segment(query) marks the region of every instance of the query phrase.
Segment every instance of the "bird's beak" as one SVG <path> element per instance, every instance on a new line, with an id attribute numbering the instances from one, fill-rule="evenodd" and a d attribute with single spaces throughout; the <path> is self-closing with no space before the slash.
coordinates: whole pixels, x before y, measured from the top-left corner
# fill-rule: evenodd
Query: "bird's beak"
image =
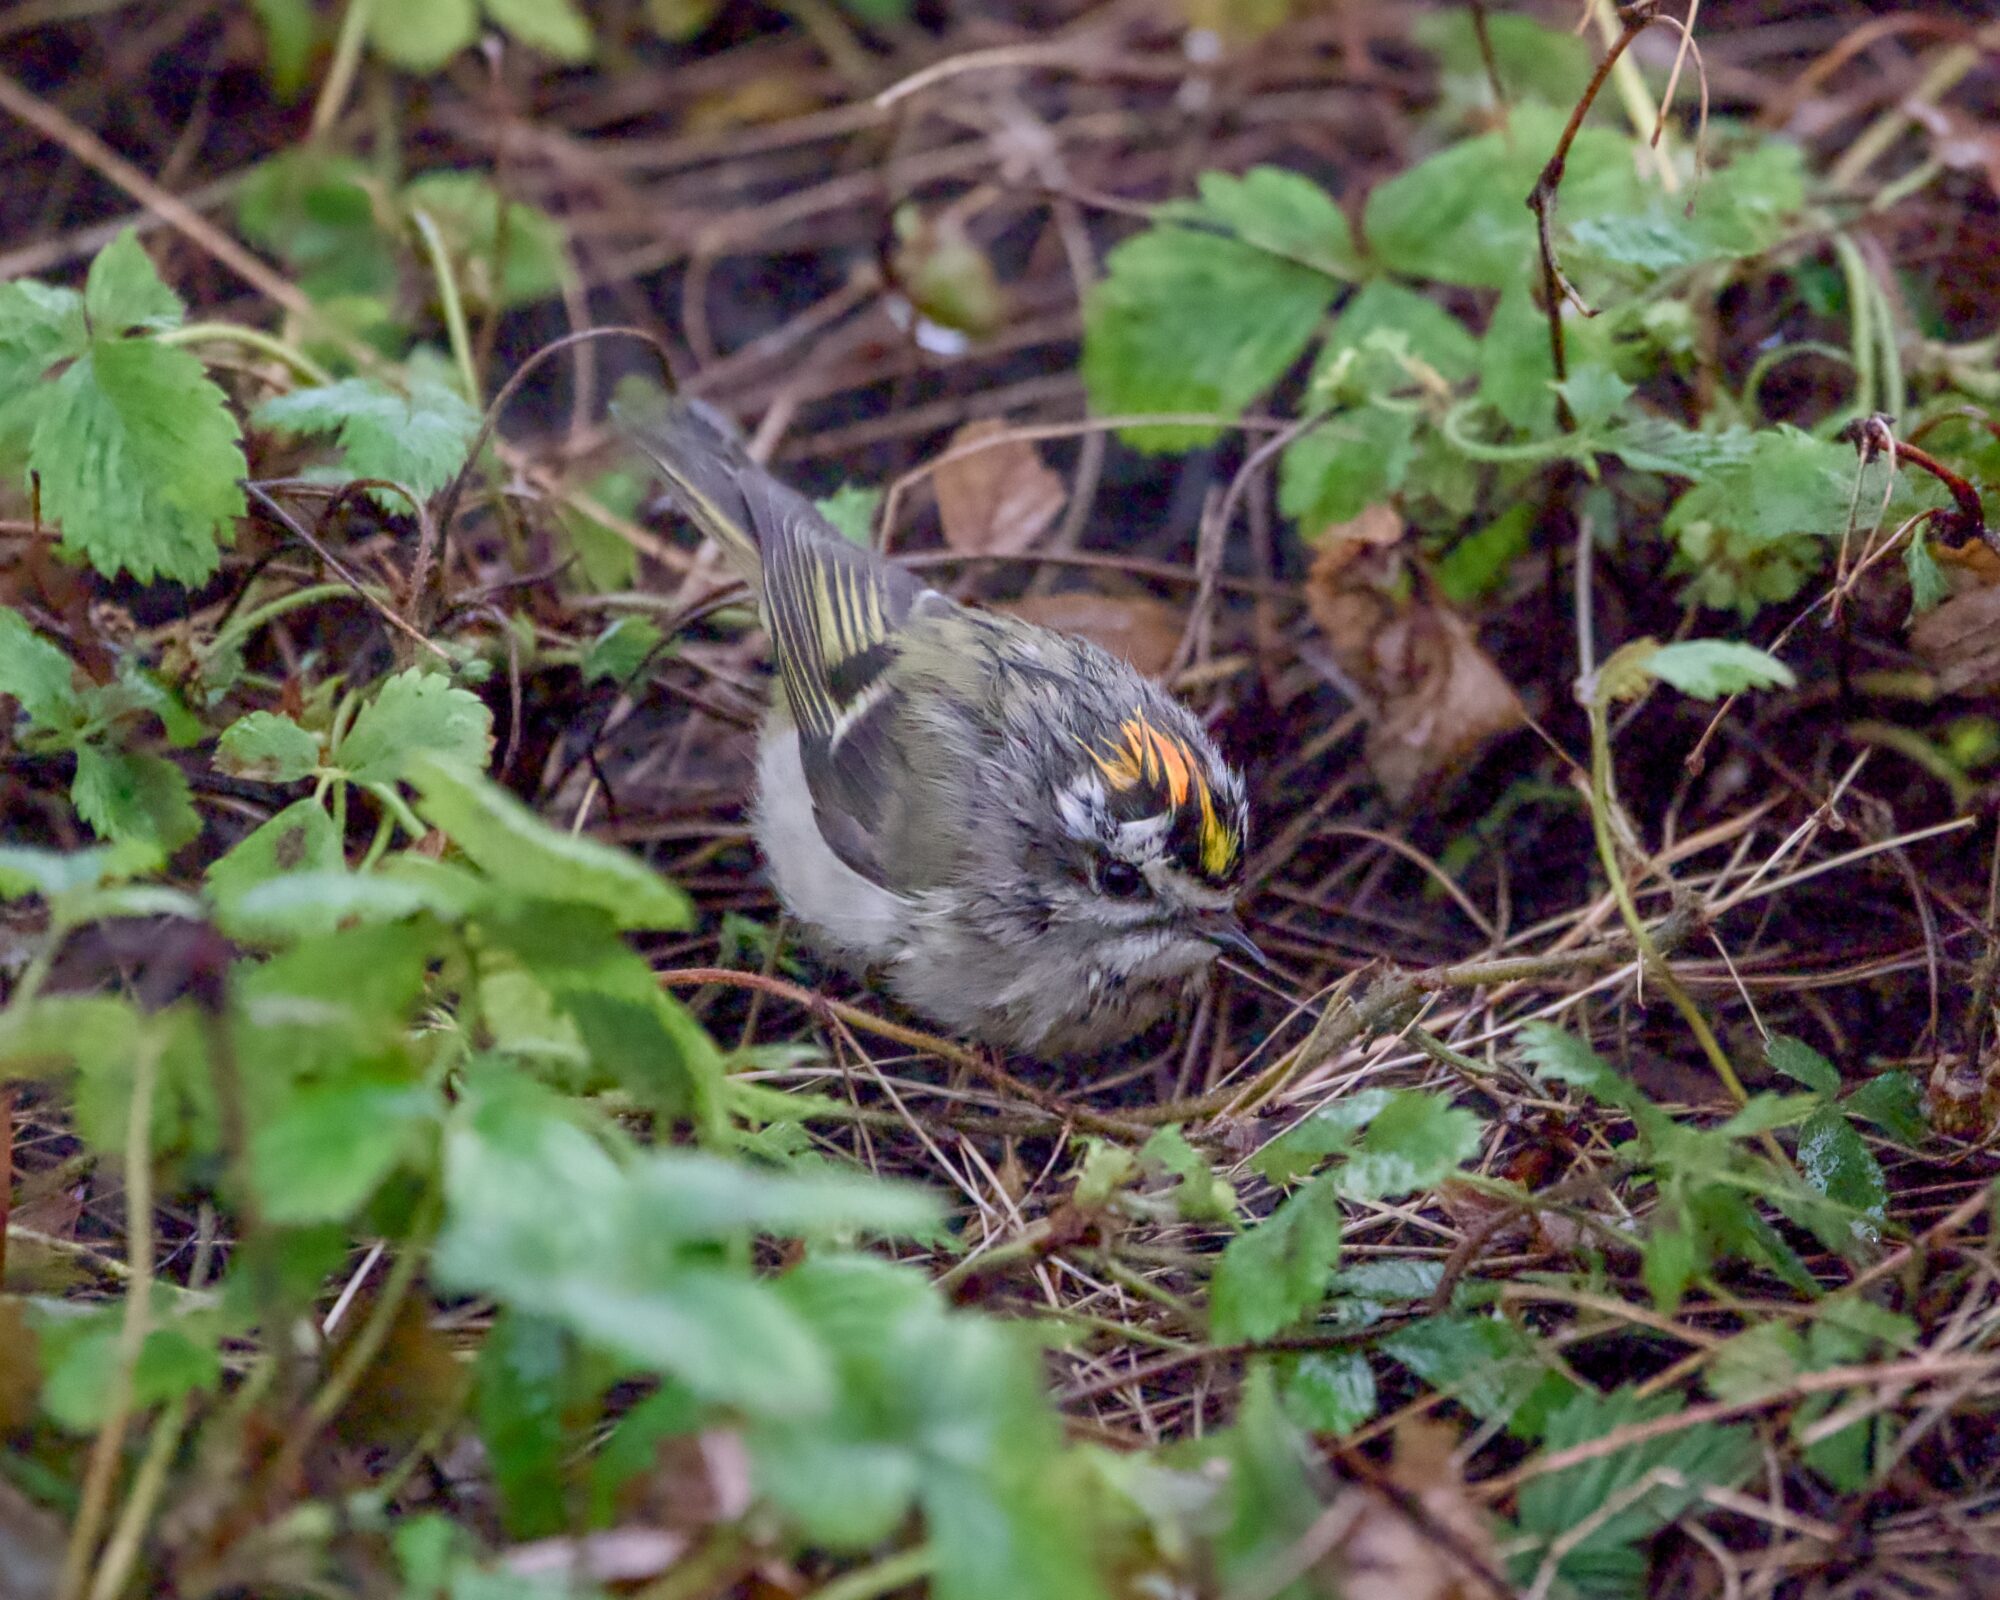
<path id="1" fill-rule="evenodd" d="M 1222 950 L 1242 957 L 1259 969 L 1267 972 L 1274 971 L 1270 962 L 1248 935 L 1237 916 L 1232 911 L 1203 914 L 1196 923 L 1198 934 Z"/>

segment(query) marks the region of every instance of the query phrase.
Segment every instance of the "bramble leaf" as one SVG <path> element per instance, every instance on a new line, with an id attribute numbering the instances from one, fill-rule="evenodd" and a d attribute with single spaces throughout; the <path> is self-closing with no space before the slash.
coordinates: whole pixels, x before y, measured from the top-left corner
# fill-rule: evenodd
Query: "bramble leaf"
<path id="1" fill-rule="evenodd" d="M 358 715 L 330 758 L 356 783 L 395 781 L 411 760 L 421 755 L 482 770 L 491 753 L 491 713 L 479 698 L 438 673 L 413 667 L 386 680 Z"/>
<path id="2" fill-rule="evenodd" d="M 297 781 L 310 775 L 321 762 L 321 739 L 289 718 L 275 713 L 259 711 L 244 715 L 223 732 L 218 745 L 218 767 L 234 775 L 280 783 Z"/>
<path id="3" fill-rule="evenodd" d="M 1783 1034 L 1771 1036 L 1766 1042 L 1765 1055 L 1772 1068 L 1828 1099 L 1838 1095 L 1841 1085 L 1839 1070 L 1820 1053 L 1797 1038 Z"/>
<path id="4" fill-rule="evenodd" d="M 156 332 L 180 325 L 184 312 L 180 298 L 165 285 L 133 229 L 126 227 L 94 259 L 88 272 L 84 294 L 84 308 L 94 340 L 112 340 L 135 330 Z"/>
<path id="5" fill-rule="evenodd" d="M 134 841 L 154 846 L 164 858 L 192 840 L 201 829 L 188 781 L 179 768 L 165 758 L 147 753 L 110 751 L 90 743 L 79 748 L 71 798 L 78 815 L 102 838 L 115 841 Z"/>
<path id="6" fill-rule="evenodd" d="M 1283 1201 L 1269 1217 L 1228 1243 L 1211 1285 L 1211 1329 L 1218 1343 L 1268 1339 L 1293 1323 L 1323 1299 L 1341 1248 L 1341 1213 L 1335 1175 L 1329 1173 L 1311 1181 Z"/>
<path id="7" fill-rule="evenodd" d="M 12 697 L 31 721 L 47 726 L 72 719 L 80 701 L 72 682 L 73 665 L 65 652 L 35 631 L 19 612 L 9 607 L 0 610 L 0 696 Z"/>
<path id="8" fill-rule="evenodd" d="M 509 795 L 477 775 L 425 756 L 413 764 L 408 774 L 423 796 L 419 814 L 446 833 L 475 864 L 504 886 L 529 896 L 596 906 L 610 913 L 621 928 L 686 928 L 692 913 L 685 894 L 629 855 L 596 842 L 555 831 Z"/>
<path id="9" fill-rule="evenodd" d="M 288 433 L 336 434 L 342 447 L 341 469 L 350 476 L 398 482 L 425 501 L 451 480 L 463 465 L 480 425 L 480 416 L 457 391 L 432 374 L 413 372 L 402 395 L 375 378 L 354 378 L 274 396 L 256 409 L 253 422 Z"/>
<path id="10" fill-rule="evenodd" d="M 248 472 L 223 392 L 206 377 L 199 359 L 187 351 L 137 338 L 99 341 L 42 392 L 29 463 L 42 478 L 44 512 L 61 525 L 64 546 L 86 557 L 106 577 L 128 572 L 143 581 L 162 576 L 191 586 L 212 575 L 244 504 L 239 481 Z"/>

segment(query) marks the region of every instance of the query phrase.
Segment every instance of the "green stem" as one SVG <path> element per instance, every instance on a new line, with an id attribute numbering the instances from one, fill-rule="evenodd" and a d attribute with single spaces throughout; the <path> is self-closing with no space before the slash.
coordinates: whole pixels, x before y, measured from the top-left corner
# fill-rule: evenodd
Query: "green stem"
<path id="1" fill-rule="evenodd" d="M 814 1592 L 809 1600 L 874 1600 L 928 1576 L 935 1567 L 935 1556 L 928 1545 L 920 1545 L 846 1574 Z"/>
<path id="2" fill-rule="evenodd" d="M 463 303 L 442 235 L 429 215 L 420 208 L 413 208 L 411 215 L 424 243 L 438 287 L 449 340 L 458 366 L 466 400 L 476 408 L 480 403 L 480 390 Z"/>
<path id="3" fill-rule="evenodd" d="M 412 840 L 422 839 L 429 830 L 416 816 L 410 807 L 393 785 L 381 782 L 370 782 L 362 786 L 382 805 L 387 817 L 393 818 Z"/>
<path id="4" fill-rule="evenodd" d="M 127 1255 L 130 1274 L 103 1424 L 92 1446 L 79 1507 L 66 1553 L 58 1594 L 65 1600 L 80 1600 L 123 1456 L 123 1444 L 131 1416 L 135 1371 L 150 1324 L 153 1269 L 152 1196 L 150 1145 L 152 1106 L 164 1036 L 150 1028 L 135 1052 L 125 1148 Z"/>
<path id="5" fill-rule="evenodd" d="M 1833 247 L 1842 271 L 1850 303 L 1850 341 L 1856 378 L 1855 415 L 1868 416 L 1878 411 L 1877 354 L 1879 345 L 1872 325 L 1876 299 L 1871 281 L 1858 247 L 1846 236 L 1836 236 Z"/>
<path id="6" fill-rule="evenodd" d="M 353 587 L 344 583 L 322 583 L 291 591 L 253 609 L 240 613 L 210 642 L 209 651 L 213 653 L 240 638 L 245 638 L 269 622 L 288 613 L 330 598 L 350 597 L 355 593 Z"/>
<path id="7" fill-rule="evenodd" d="M 90 1600 L 113 1600 L 125 1589 L 152 1512 L 166 1484 L 168 1471 L 188 1418 L 191 1397 L 183 1393 L 166 1407 L 153 1429 L 128 1496 L 101 1559 L 90 1592 Z"/>
<path id="8" fill-rule="evenodd" d="M 339 1413 L 385 1341 L 396 1316 L 425 1259 L 427 1245 L 438 1224 L 443 1204 L 435 1187 L 425 1194 L 408 1236 L 393 1265 L 380 1297 L 371 1308 L 369 1317 L 311 1403 L 296 1438 L 300 1450 Z"/>
<path id="9" fill-rule="evenodd" d="M 332 374 L 286 341 L 261 330 L 230 323 L 197 321 L 155 335 L 156 342 L 170 347 L 222 342 L 232 342 L 256 351 L 284 364 L 296 375 L 313 384 L 326 385 L 334 382 Z"/>
<path id="10" fill-rule="evenodd" d="M 348 97 L 356 74 L 374 0 L 348 0 L 322 90 L 315 104 L 308 135 L 314 141 L 321 139 L 337 118 Z"/>

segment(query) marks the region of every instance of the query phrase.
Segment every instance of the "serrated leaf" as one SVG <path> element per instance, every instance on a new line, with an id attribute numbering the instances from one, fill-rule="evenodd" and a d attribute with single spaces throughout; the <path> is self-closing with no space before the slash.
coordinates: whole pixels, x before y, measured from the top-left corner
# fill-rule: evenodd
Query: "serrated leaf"
<path id="1" fill-rule="evenodd" d="M 201 826 L 186 776 L 172 763 L 154 754 L 108 751 L 94 744 L 79 748 L 71 796 L 79 817 L 102 839 L 139 842 L 155 847 L 163 859 L 197 836 Z"/>
<path id="2" fill-rule="evenodd" d="M 1458 142 L 1379 185 L 1370 194 L 1364 213 L 1363 237 L 1381 265 L 1401 275 L 1452 284 L 1499 289 L 1521 281 L 1535 246 L 1535 221 L 1525 202 L 1561 131 L 1562 115 L 1551 108 L 1528 104 L 1514 107 L 1509 129 Z M 1602 129 L 1584 128 L 1572 143 L 1560 193 L 1560 216 L 1565 220 L 1630 209 L 1643 202 L 1646 190 L 1634 172 L 1629 139 Z"/>
<path id="3" fill-rule="evenodd" d="M 219 905 L 230 906 L 256 886 L 294 872 L 332 872 L 342 865 L 341 841 L 333 820 L 317 801 L 306 797 L 276 813 L 210 865 L 205 876 L 209 893 Z"/>
<path id="4" fill-rule="evenodd" d="M 622 688 L 628 686 L 643 666 L 656 655 L 664 639 L 660 629 L 648 619 L 634 615 L 616 618 L 592 643 L 583 657 L 580 669 L 585 682 L 610 681 Z"/>
<path id="5" fill-rule="evenodd" d="M 422 1084 L 360 1070 L 296 1090 L 252 1131 L 249 1148 L 251 1180 L 259 1195 L 261 1215 L 274 1224 L 293 1225 L 347 1220 L 413 1148 L 418 1133 L 438 1118 L 438 1096 Z"/>
<path id="6" fill-rule="evenodd" d="M 233 775 L 279 783 L 294 782 L 311 775 L 321 761 L 320 737 L 283 715 L 260 711 L 244 715 L 223 732 L 218 743 L 218 767 Z"/>
<path id="7" fill-rule="evenodd" d="M 1568 1574 L 1575 1558 L 1627 1546 L 1665 1526 L 1698 1501 L 1705 1489 L 1733 1487 L 1753 1468 L 1757 1458 L 1756 1438 L 1746 1427 L 1724 1425 L 1692 1429 L 1641 1440 L 1609 1454 L 1524 1483 L 1518 1499 L 1520 1526 L 1548 1543 L 1574 1541 L 1560 1569 Z M 1603 1395 L 1582 1391 L 1552 1416 L 1545 1444 L 1553 1452 L 1607 1437 L 1618 1430 L 1669 1414 L 1680 1404 L 1674 1394 L 1642 1399 L 1629 1389 Z M 1638 1486 L 1658 1469 L 1672 1475 L 1642 1493 Z M 1610 1515 L 1603 1514 L 1612 1504 L 1622 1508 Z"/>
<path id="8" fill-rule="evenodd" d="M 72 1434 L 87 1435 L 99 1430 L 119 1385 L 114 1378 L 120 1363 L 120 1309 L 114 1307 L 79 1318 L 42 1318 L 36 1325 L 45 1372 L 40 1404 L 53 1421 Z M 133 1407 L 150 1408 L 187 1394 L 217 1388 L 223 1375 L 213 1320 L 183 1317 L 148 1331 L 132 1370 L 127 1398 Z"/>
<path id="9" fill-rule="evenodd" d="M 1347 1198 L 1361 1200 L 1391 1199 L 1436 1186 L 1478 1152 L 1484 1129 L 1479 1117 L 1438 1095 L 1418 1090 L 1397 1091 L 1383 1111 L 1370 1122 L 1357 1148 L 1335 1175 L 1340 1193 Z"/>
<path id="10" fill-rule="evenodd" d="M 37 409 L 36 398 L 40 381 L 61 360 L 79 355 L 88 347 L 89 333 L 83 317 L 82 297 L 73 290 L 22 280 L 0 285 L 0 445 L 10 449 L 23 447 L 32 430 Z"/>
<path id="11" fill-rule="evenodd" d="M 252 419 L 257 425 L 295 434 L 337 435 L 343 451 L 340 469 L 351 477 L 378 479 L 399 483 L 427 501 L 463 468 L 481 417 L 455 389 L 430 374 L 412 373 L 402 394 L 374 378 L 352 378 L 271 397 L 256 409 Z"/>
<path id="12" fill-rule="evenodd" d="M 1359 1133 L 1390 1104 L 1391 1091 L 1372 1087 L 1344 1095 L 1321 1106 L 1263 1146 L 1250 1161 L 1253 1170 L 1273 1183 L 1288 1183 L 1317 1169 L 1329 1157 L 1343 1154 L 1352 1149 Z"/>
<path id="13" fill-rule="evenodd" d="M 491 713 L 479 698 L 437 673 L 411 668 L 384 681 L 332 753 L 331 761 L 357 783 L 393 781 L 402 776 L 409 761 L 421 756 L 482 770 L 491 753 Z"/>
<path id="14" fill-rule="evenodd" d="M 1162 1169 L 1179 1180 L 1168 1195 L 1184 1221 L 1237 1226 L 1237 1194 L 1234 1186 L 1219 1177 L 1208 1161 L 1189 1144 L 1178 1125 L 1168 1125 L 1151 1135 L 1138 1153 L 1141 1161 Z M 1089 1168 L 1078 1183 L 1079 1203 L 1087 1190 Z M 1116 1147 L 1099 1144 L 1091 1154 L 1113 1151 Z"/>
<path id="15" fill-rule="evenodd" d="M 144 581 L 160 576 L 191 585 L 212 575 L 244 504 L 239 481 L 248 473 L 225 397 L 190 352 L 139 339 L 99 340 L 43 392 L 29 460 L 42 479 L 44 513 L 61 525 L 64 547 L 83 556 L 105 577 L 127 572 Z"/>
<path id="16" fill-rule="evenodd" d="M 1683 641 L 1658 647 L 1644 662 L 1648 674 L 1692 697 L 1707 700 L 1755 689 L 1795 686 L 1796 678 L 1790 668 L 1764 650 L 1735 640 L 1704 639 Z"/>
<path id="17" fill-rule="evenodd" d="M 1880 1221 L 1886 1213 L 1887 1189 L 1879 1163 L 1841 1110 L 1830 1106 L 1810 1118 L 1800 1129 L 1797 1154 L 1800 1172 L 1810 1186 L 1824 1196 Z"/>
<path id="18" fill-rule="evenodd" d="M 544 1319 L 503 1311 L 481 1345 L 477 1359 L 473 1409 L 492 1468 L 506 1530 L 515 1540 L 554 1536 L 564 1527 L 568 1485 L 564 1461 L 575 1445 L 564 1411 L 573 1403 L 571 1369 L 576 1346 L 564 1330 Z M 652 1451 L 646 1451 L 645 1465 L 652 1465 Z"/>
<path id="19" fill-rule="evenodd" d="M 1539 1434 L 1543 1409 L 1576 1393 L 1575 1386 L 1554 1367 L 1553 1361 L 1524 1330 L 1493 1317 L 1452 1313 L 1426 1317 L 1393 1330 L 1382 1337 L 1378 1347 L 1442 1393 L 1451 1395 L 1482 1419 L 1508 1425 L 1519 1437 Z"/>
<path id="20" fill-rule="evenodd" d="M 1331 1175 L 1322 1175 L 1292 1194 L 1267 1218 L 1226 1245 L 1211 1285 L 1211 1332 L 1217 1342 L 1259 1341 L 1274 1336 L 1321 1302 L 1339 1257 L 1342 1221 L 1338 1190 Z"/>
<path id="21" fill-rule="evenodd" d="M 1239 177 L 1216 171 L 1204 172 L 1197 180 L 1198 200 L 1168 202 L 1155 213 L 1161 221 L 1179 221 L 1219 226 L 1247 245 L 1297 262 L 1338 280 L 1352 279 L 1360 273 L 1346 216 L 1322 188 L 1297 172 L 1262 165 Z"/>
<path id="22" fill-rule="evenodd" d="M 180 325 L 184 309 L 178 296 L 164 284 L 134 230 L 128 225 L 94 258 L 85 281 L 84 308 L 95 340 L 114 339 L 133 330 L 160 331 Z"/>
<path id="23" fill-rule="evenodd" d="M 1656 1212 L 1642 1248 L 1641 1274 L 1657 1311 L 1669 1315 L 1676 1309 L 1695 1275 L 1706 1263 L 1700 1239 L 1681 1217 L 1667 1214 L 1663 1208 Z"/>
<path id="24" fill-rule="evenodd" d="M 1590 362 L 1574 367 L 1566 379 L 1554 385 L 1556 391 L 1566 399 L 1579 427 L 1584 431 L 1594 433 L 1617 418 L 1634 392 L 1634 386 L 1618 375 L 1607 363 Z"/>
<path id="25" fill-rule="evenodd" d="M 1832 1098 L 1839 1093 L 1841 1081 L 1838 1069 L 1820 1053 L 1797 1038 L 1783 1034 L 1770 1036 L 1765 1045 L 1766 1060 L 1772 1068 L 1826 1098 Z"/>
<path id="26" fill-rule="evenodd" d="M 490 878 L 519 893 L 543 899 L 597 906 L 610 913 L 621 928 L 677 929 L 688 926 L 692 911 L 684 894 L 632 857 L 586 838 L 570 836 L 550 828 L 517 801 L 481 777 L 426 757 L 416 761 L 407 774 L 423 795 L 419 814 L 446 833 Z"/>
<path id="27" fill-rule="evenodd" d="M 1375 1377 L 1365 1354 L 1357 1350 L 1306 1353 L 1281 1363 L 1281 1396 L 1285 1412 L 1295 1424 L 1310 1431 L 1345 1435 L 1374 1417 L 1378 1398 Z"/>
<path id="28" fill-rule="evenodd" d="M 1327 529 L 1353 520 L 1367 507 L 1386 499 L 1402 487 L 1414 452 L 1416 417 L 1402 407 L 1366 405 L 1337 414 L 1296 439 L 1282 454 L 1279 484 L 1280 511 L 1296 521 L 1304 538 L 1314 539 Z"/>
<path id="29" fill-rule="evenodd" d="M 1932 551 L 1928 537 L 1921 527 L 1912 532 L 1903 552 L 1905 570 L 1911 589 L 1912 613 L 1919 614 L 1936 609 L 1951 593 L 1951 584 Z"/>
<path id="30" fill-rule="evenodd" d="M 1126 241 L 1109 253 L 1105 277 L 1087 300 L 1082 369 L 1092 406 L 1099 413 L 1208 412 L 1232 418 L 1287 370 L 1306 349 L 1338 285 L 1326 273 L 1268 253 L 1238 239 L 1165 224 Z M 1128 441 L 1149 452 L 1183 449 L 1217 438 L 1220 427 L 1176 425 L 1125 430 Z"/>
<path id="31" fill-rule="evenodd" d="M 841 485 L 830 495 L 815 502 L 816 507 L 843 536 L 853 543 L 866 547 L 872 543 L 874 520 L 883 499 L 883 490 L 849 481 Z"/>
<path id="32" fill-rule="evenodd" d="M 1922 1093 L 1914 1076 L 1905 1072 L 1895 1071 L 1878 1075 L 1862 1085 L 1840 1103 L 1845 1114 L 1873 1123 L 1900 1144 L 1916 1148 L 1924 1143 L 1929 1130 L 1923 1114 Z"/>
<path id="33" fill-rule="evenodd" d="M 508 34 L 556 60 L 569 64 L 582 64 L 592 56 L 593 42 L 589 21 L 569 0 L 483 0 L 484 11 Z"/>
<path id="34" fill-rule="evenodd" d="M 368 38 L 373 49 L 389 62 L 417 74 L 431 74 L 476 39 L 478 16 L 473 0 L 403 0 L 398 5 L 373 7 L 368 15 Z"/>
<path id="35" fill-rule="evenodd" d="M 1531 1021 L 1521 1028 L 1521 1055 L 1541 1078 L 1578 1087 L 1602 1104 L 1631 1111 L 1646 1103 L 1641 1092 L 1584 1041 L 1546 1021 Z"/>
<path id="36" fill-rule="evenodd" d="M 1710 1357 L 1704 1376 L 1707 1389 L 1715 1398 L 1727 1401 L 1749 1401 L 1786 1388 L 1807 1366 L 1805 1343 L 1796 1331 L 1781 1321 L 1759 1322 L 1724 1342 Z"/>
<path id="37" fill-rule="evenodd" d="M 65 651 L 38 634 L 20 613 L 9 607 L 0 610 L 0 696 L 13 697 L 30 720 L 47 726 L 73 720 L 80 700 L 72 684 L 73 666 Z"/>

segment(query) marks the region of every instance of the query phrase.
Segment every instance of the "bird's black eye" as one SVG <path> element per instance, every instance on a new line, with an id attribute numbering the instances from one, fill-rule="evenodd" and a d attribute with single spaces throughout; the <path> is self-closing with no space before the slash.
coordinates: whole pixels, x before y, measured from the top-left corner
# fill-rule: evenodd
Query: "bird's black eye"
<path id="1" fill-rule="evenodd" d="M 1145 891 L 1145 880 L 1137 867 L 1122 859 L 1112 859 L 1104 862 L 1099 869 L 1097 883 L 1100 892 L 1115 898 L 1134 898 Z"/>

